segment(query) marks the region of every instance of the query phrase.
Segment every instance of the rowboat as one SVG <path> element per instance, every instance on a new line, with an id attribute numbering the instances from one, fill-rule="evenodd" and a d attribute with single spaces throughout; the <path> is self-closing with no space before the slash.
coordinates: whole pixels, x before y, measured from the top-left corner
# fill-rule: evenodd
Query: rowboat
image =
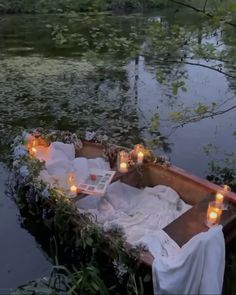
<path id="1" fill-rule="evenodd" d="M 214 200 L 214 195 L 218 192 L 222 190 L 222 187 L 194 175 L 178 167 L 162 165 L 157 163 L 148 163 L 141 166 L 140 168 L 142 173 L 135 168 L 131 169 L 125 174 L 117 172 L 113 180 L 114 181 L 120 180 L 120 181 L 132 186 L 140 188 L 148 186 L 152 187 L 160 184 L 168 186 L 175 190 L 180 195 L 181 199 L 193 207 L 163 229 L 180 247 L 197 234 L 208 230 L 206 223 L 206 215 L 209 201 Z M 226 200 L 229 204 L 229 209 L 223 211 L 220 221 L 223 227 L 223 231 L 225 239 L 226 246 L 232 247 L 232 246 L 236 240 L 236 194 L 227 190 L 224 195 Z M 78 151 L 77 156 L 81 156 L 89 158 L 95 158 L 103 155 L 103 145 L 85 142 L 82 149 Z M 148 252 L 146 251 L 140 254 L 140 261 L 149 268 L 151 268 L 153 260 L 153 256 Z"/>
<path id="2" fill-rule="evenodd" d="M 180 168 L 168 164 L 163 161 L 147 161 L 140 165 L 131 165 L 127 172 L 120 173 L 115 164 L 117 154 L 111 152 L 112 145 L 87 141 L 82 142 L 76 138 L 76 142 L 68 142 L 74 144 L 76 157 L 84 157 L 88 159 L 93 159 L 106 156 L 110 163 L 111 167 L 115 172 L 112 182 L 120 181 L 131 186 L 139 188 L 152 187 L 159 185 L 168 186 L 178 193 L 181 199 L 192 207 L 162 229 L 181 247 L 186 243 L 194 236 L 209 229 L 206 223 L 206 219 L 209 202 L 215 199 L 216 192 L 222 191 L 222 187 L 194 175 Z M 28 150 L 22 153 L 22 148 L 25 141 L 20 138 L 20 152 L 21 160 L 17 159 L 16 164 L 14 177 L 17 200 L 23 209 L 22 214 L 36 221 L 44 227 L 49 228 L 49 236 L 53 235 L 57 236 L 57 230 L 60 231 L 58 238 L 63 246 L 63 250 L 67 248 L 66 259 L 72 259 L 73 263 L 81 258 L 82 249 L 78 250 L 76 238 L 81 238 L 80 233 L 85 221 L 85 228 L 91 225 L 90 221 L 80 217 L 75 205 L 77 200 L 87 196 L 79 194 L 74 198 L 69 199 L 62 197 L 67 201 L 61 205 L 66 205 L 75 210 L 64 212 L 60 217 L 58 226 L 51 212 L 56 212 L 59 198 L 54 197 L 57 190 L 53 192 L 52 198 L 45 198 L 45 193 L 41 190 L 45 188 L 45 184 L 42 189 L 36 181 L 37 187 L 31 179 L 27 181 L 27 174 L 25 170 L 26 166 L 33 166 L 34 172 L 36 163 L 33 155 L 28 153 Z M 228 209 L 223 211 L 220 219 L 220 223 L 223 227 L 223 231 L 227 248 L 235 248 L 236 240 L 236 194 L 229 191 L 224 191 L 224 197 L 225 201 L 228 205 Z M 138 255 L 139 263 L 144 271 L 151 273 L 154 258 L 150 252 L 145 249 L 139 249 Z M 107 257 L 114 258 L 114 251 L 110 247 L 110 243 L 106 240 L 117 238 L 99 230 L 99 237 L 103 240 L 98 249 Z M 132 245 L 125 241 L 122 236 L 122 246 L 118 249 L 127 254 L 132 252 Z M 71 134 L 66 133 L 61 141 L 69 143 L 63 139 L 67 140 L 72 138 Z M 49 138 L 49 143 L 61 139 L 55 138 L 54 133 L 52 133 L 54 139 Z M 43 217 L 45 210 L 50 215 L 48 219 Z M 152 292 L 152 288 L 149 283 L 144 287 Z M 117 152 L 121 150 L 121 147 L 113 146 Z M 106 242 L 109 250 L 102 246 Z M 35 145 L 31 145 L 32 150 L 35 149 Z M 41 140 L 39 136 L 39 145 Z"/>

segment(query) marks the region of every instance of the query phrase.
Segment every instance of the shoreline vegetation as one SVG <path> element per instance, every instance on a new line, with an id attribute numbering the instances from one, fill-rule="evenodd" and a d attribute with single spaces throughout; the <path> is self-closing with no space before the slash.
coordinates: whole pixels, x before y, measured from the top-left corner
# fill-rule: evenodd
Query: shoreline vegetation
<path id="1" fill-rule="evenodd" d="M 65 0 L 67 1 L 61 0 L 0 0 L 0 14 L 33 14 L 56 13 L 79 12 L 91 12 L 112 11 L 116 12 L 122 11 L 126 12 L 133 11 L 143 11 L 147 9 L 158 8 L 162 8 L 168 5 L 168 0 Z"/>

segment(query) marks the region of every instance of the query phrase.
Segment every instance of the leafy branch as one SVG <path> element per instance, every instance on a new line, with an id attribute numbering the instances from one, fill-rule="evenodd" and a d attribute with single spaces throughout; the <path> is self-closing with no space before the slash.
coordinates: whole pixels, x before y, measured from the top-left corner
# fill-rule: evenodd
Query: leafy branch
<path id="1" fill-rule="evenodd" d="M 171 136 L 177 129 L 186 125 L 190 123 L 198 122 L 201 120 L 207 119 L 209 118 L 213 118 L 213 117 L 221 115 L 233 110 L 236 109 L 236 105 L 233 106 L 224 110 L 219 111 L 215 112 L 211 111 L 205 111 L 204 115 L 203 113 L 200 113 L 194 116 L 184 117 L 184 114 L 183 116 L 179 116 L 179 120 L 181 120 L 183 121 L 179 124 L 174 126 L 171 130 L 167 137 Z"/>
<path id="2" fill-rule="evenodd" d="M 184 3 L 180 1 L 176 0 L 168 0 L 174 3 L 191 9 L 206 16 L 210 18 L 214 18 L 217 16 L 215 15 L 214 15 L 206 11 L 206 6 L 205 6 L 207 1 L 206 1 L 204 6 L 203 9 L 198 8 L 188 3 Z M 229 21 L 226 21 L 225 19 L 221 17 L 220 20 L 221 21 L 235 28 L 236 28 L 236 24 Z"/>

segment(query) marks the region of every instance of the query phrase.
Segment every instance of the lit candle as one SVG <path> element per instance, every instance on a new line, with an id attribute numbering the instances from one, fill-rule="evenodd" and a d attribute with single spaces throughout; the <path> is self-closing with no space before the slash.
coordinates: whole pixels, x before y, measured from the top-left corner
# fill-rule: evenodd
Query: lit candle
<path id="1" fill-rule="evenodd" d="M 219 193 L 217 193 L 215 199 L 217 203 L 223 203 L 224 199 L 224 198 L 223 194 Z"/>
<path id="2" fill-rule="evenodd" d="M 136 158 L 137 162 L 137 164 L 141 164 L 143 163 L 145 150 L 144 146 L 140 144 L 136 144 L 138 145 L 135 145 L 134 150 L 134 154 Z"/>
<path id="3" fill-rule="evenodd" d="M 119 171 L 122 173 L 126 173 L 128 171 L 128 167 L 127 163 L 123 162 L 120 163 Z"/>
<path id="4" fill-rule="evenodd" d="M 70 192 L 72 195 L 76 195 L 77 193 L 77 187 L 74 185 L 73 184 L 70 188 Z"/>
<path id="5" fill-rule="evenodd" d="M 68 174 L 68 185 L 70 186 L 74 185 L 75 181 L 75 174 L 72 172 Z"/>
<path id="6" fill-rule="evenodd" d="M 222 206 L 218 203 L 214 201 L 210 201 L 208 206 L 207 215 L 206 225 L 209 227 L 213 226 L 218 224 L 222 213 Z"/>
<path id="7" fill-rule="evenodd" d="M 126 173 L 128 170 L 129 158 L 129 154 L 127 152 L 123 151 L 122 151 L 120 152 L 119 153 L 117 159 L 118 160 L 117 164 L 118 170 L 122 173 Z"/>
<path id="8" fill-rule="evenodd" d="M 215 224 L 217 220 L 218 216 L 218 214 L 214 211 L 213 211 L 209 213 L 208 220 L 210 223 Z"/>
<path id="9" fill-rule="evenodd" d="M 138 152 L 137 157 L 137 162 L 138 164 L 142 164 L 143 162 L 144 155 L 143 152 L 139 151 L 141 152 Z"/>

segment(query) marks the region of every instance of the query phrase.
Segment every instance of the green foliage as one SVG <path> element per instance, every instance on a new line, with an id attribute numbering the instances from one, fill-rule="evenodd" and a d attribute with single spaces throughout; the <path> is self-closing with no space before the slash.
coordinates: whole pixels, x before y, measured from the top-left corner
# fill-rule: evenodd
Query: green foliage
<path id="1" fill-rule="evenodd" d="M 223 294 L 232 295 L 236 294 L 236 279 L 235 281 L 236 273 L 236 257 L 235 253 L 231 253 L 228 258 L 227 260 L 225 276 L 224 286 L 225 292 L 223 292 Z"/>
<path id="2" fill-rule="evenodd" d="M 185 86 L 185 82 L 183 81 L 176 81 L 172 83 L 172 92 L 175 97 L 178 93 L 179 89 L 180 89 L 184 92 L 188 91 L 187 90 L 187 88 Z"/>
<path id="3" fill-rule="evenodd" d="M 207 105 L 200 103 L 198 103 L 197 108 L 194 110 L 196 114 L 201 116 L 202 115 L 208 112 L 209 111 L 209 107 Z"/>
<path id="4" fill-rule="evenodd" d="M 185 121 L 185 115 L 181 112 L 171 112 L 170 115 L 170 120 L 175 123 L 180 123 Z"/>
<path id="5" fill-rule="evenodd" d="M 208 144 L 203 147 L 203 150 L 205 153 L 209 158 L 208 164 L 207 179 L 214 182 L 218 184 L 225 184 L 229 185 L 232 189 L 234 191 L 236 191 L 236 157 L 235 153 L 228 153 L 224 152 L 212 144 Z"/>
<path id="6" fill-rule="evenodd" d="M 89 294 L 94 295 L 98 294 L 102 295 L 106 295 L 110 294 L 104 283 L 101 279 L 100 277 L 100 273 L 99 269 L 93 266 L 85 266 L 78 271 L 78 270 L 74 269 L 73 273 L 70 274 L 71 287 L 68 292 L 68 295 L 75 294 L 77 294 L 76 290 L 79 290 L 80 294 Z"/>
<path id="7" fill-rule="evenodd" d="M 160 124 L 160 117 L 158 113 L 157 113 L 152 116 L 149 130 L 152 132 L 155 132 L 159 130 Z"/>

